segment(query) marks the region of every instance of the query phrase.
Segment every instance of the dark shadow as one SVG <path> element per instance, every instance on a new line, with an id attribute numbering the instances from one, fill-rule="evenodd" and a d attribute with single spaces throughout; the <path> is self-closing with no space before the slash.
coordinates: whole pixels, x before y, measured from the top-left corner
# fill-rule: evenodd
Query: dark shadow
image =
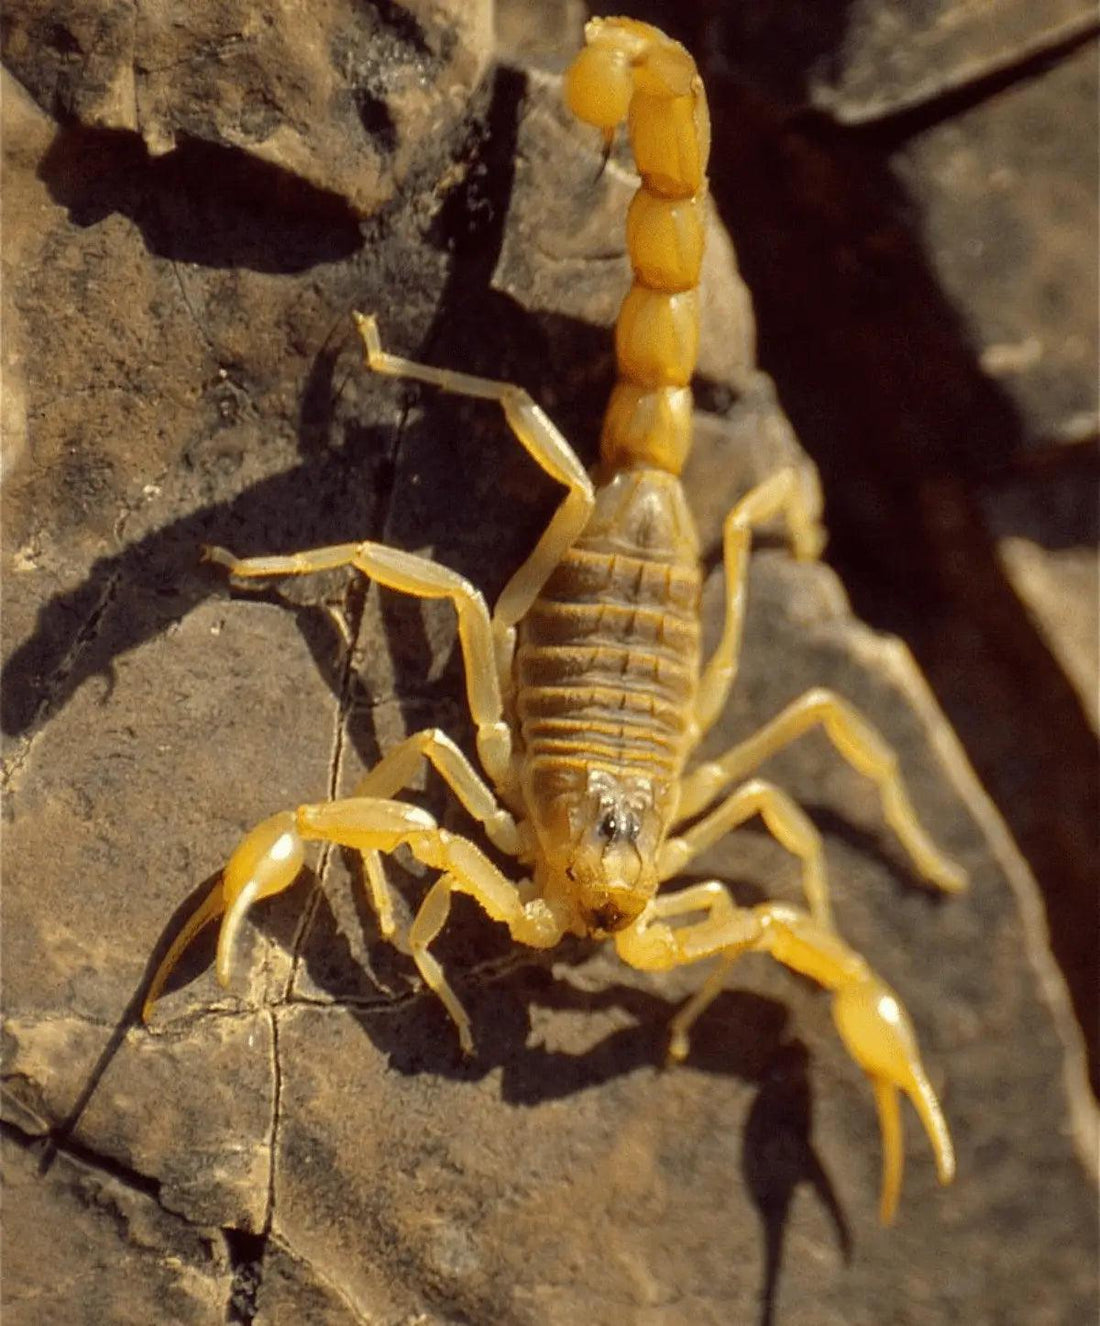
<path id="1" fill-rule="evenodd" d="M 73 125 L 61 128 L 37 171 L 54 201 L 67 209 L 74 225 L 88 227 L 117 212 L 137 225 L 150 252 L 168 260 L 221 268 L 236 266 L 269 273 L 297 273 L 323 262 L 335 262 L 357 252 L 361 243 L 359 219 L 345 200 L 242 150 L 182 136 L 175 148 L 162 156 L 150 156 L 143 140 L 135 133 Z"/>
<path id="2" fill-rule="evenodd" d="M 761 1326 L 771 1326 L 776 1319 L 776 1293 L 791 1202 L 799 1185 L 810 1185 L 833 1223 L 839 1250 L 845 1263 L 850 1262 L 852 1249 L 850 1227 L 833 1186 L 812 1145 L 812 1094 L 807 1072 L 809 1055 L 803 1043 L 797 1040 L 780 1045 L 773 1056 L 751 1110 L 743 1134 L 743 1171 L 764 1228 L 765 1269 L 761 1294 Z"/>
<path id="3" fill-rule="evenodd" d="M 462 1055 L 453 1024 L 441 1003 L 412 979 L 412 963 L 379 938 L 376 919 L 365 907 L 360 914 L 368 941 L 367 968 L 389 993 L 383 997 L 353 955 L 322 892 L 318 900 L 311 943 L 303 955 L 312 984 L 349 1008 L 374 1047 L 385 1055 L 390 1068 L 408 1076 L 425 1073 L 476 1082 L 499 1069 L 502 1100 L 525 1108 L 569 1097 L 639 1071 L 659 1070 L 666 1062 L 669 1021 L 675 1005 L 657 994 L 617 981 L 596 991 L 578 988 L 550 967 L 575 966 L 593 955 L 594 942 L 569 938 L 549 954 L 518 952 L 502 926 L 487 926 L 483 915 L 469 899 L 457 898 L 449 922 L 433 948 L 471 1020 L 477 1051 L 471 1060 Z M 852 1243 L 848 1219 L 812 1141 L 812 1092 L 808 1075 L 809 1054 L 800 1041 L 787 1039 L 788 1011 L 776 1001 L 744 990 L 725 990 L 693 1027 L 687 1067 L 759 1086 L 743 1134 L 741 1165 L 760 1218 L 764 1248 L 763 1323 L 772 1322 L 786 1227 L 794 1192 L 808 1183 L 832 1221 L 843 1260 L 850 1260 Z M 589 1014 L 614 1009 L 631 1019 L 579 1054 L 530 1044 L 532 1007 Z M 730 890 L 742 906 L 760 900 L 756 885 L 733 883 Z"/>
<path id="4" fill-rule="evenodd" d="M 0 679 L 0 723 L 7 734 L 22 734 L 58 710 L 84 681 L 99 674 L 109 678 L 115 659 L 168 629 L 208 596 L 228 592 L 224 573 L 199 561 L 202 544 L 223 544 L 244 555 L 262 552 L 289 552 L 326 543 L 356 540 L 377 524 L 376 495 L 364 480 L 390 440 L 367 429 L 350 433 L 340 451 L 329 450 L 297 468 L 261 482 L 231 500 L 205 507 L 128 545 L 121 553 L 95 560 L 83 583 L 48 600 L 39 610 L 34 633 L 14 650 Z M 296 607 L 304 634 L 324 675 L 337 688 L 340 674 L 339 635 L 316 603 Z M 284 584 L 267 591 L 289 601 L 295 587 Z"/>
<path id="5" fill-rule="evenodd" d="M 218 877 L 216 872 L 193 889 L 168 920 L 146 966 L 146 971 L 123 1011 L 67 1114 L 48 1131 L 40 1159 L 39 1170 L 44 1175 L 51 1168 L 59 1151 L 80 1154 L 82 1150 L 72 1137 L 87 1106 L 130 1031 L 141 1024 L 142 1007 L 153 975 L 182 927 L 214 885 Z M 216 931 L 212 926 L 185 952 L 165 991 L 179 988 L 208 967 L 213 959 Z M 96 1164 L 109 1163 L 109 1158 L 96 1155 Z M 132 1175 L 127 1171 L 127 1182 L 133 1183 Z"/>
<path id="6" fill-rule="evenodd" d="M 638 1070 L 664 1065 L 673 1003 L 657 994 L 618 982 L 596 991 L 576 988 L 566 977 L 555 977 L 551 965 L 575 966 L 592 957 L 596 942 L 569 938 L 548 954 L 518 950 L 502 926 L 487 926 L 484 916 L 470 901 L 458 897 L 448 924 L 433 948 L 472 1021 L 477 1055 L 469 1061 L 461 1054 L 454 1026 L 439 999 L 415 982 L 411 961 L 400 956 L 393 966 L 404 968 L 404 991 L 389 999 L 375 989 L 373 1000 L 353 994 L 349 1006 L 372 1044 L 386 1055 L 390 1067 L 403 1074 L 429 1073 L 476 1081 L 500 1068 L 502 1099 L 524 1107 L 567 1097 Z M 791 1127 L 801 1119 L 804 1152 L 808 1144 L 810 1097 L 805 1075 L 807 1052 L 795 1044 L 803 1075 L 793 1074 L 785 1030 L 789 1014 L 778 1002 L 743 990 L 724 990 L 693 1028 L 688 1066 L 765 1085 L 773 1093 L 762 1117 L 771 1109 Z M 628 1014 L 633 1025 L 618 1028 L 588 1051 L 578 1054 L 529 1045 L 532 1005 L 552 1010 L 591 1013 L 612 1009 Z M 350 967 L 355 966 L 347 936 L 342 936 L 322 891 L 316 920 L 326 939 L 305 957 L 311 981 L 335 1001 L 348 1003 Z M 375 964 L 375 948 L 394 949 L 377 938 L 377 922 L 369 915 L 370 963 Z M 767 1146 L 758 1121 L 745 1164 Z M 798 1176 L 820 1183 L 820 1167 L 804 1165 Z M 776 1107 L 789 1094 L 799 1107 Z"/>

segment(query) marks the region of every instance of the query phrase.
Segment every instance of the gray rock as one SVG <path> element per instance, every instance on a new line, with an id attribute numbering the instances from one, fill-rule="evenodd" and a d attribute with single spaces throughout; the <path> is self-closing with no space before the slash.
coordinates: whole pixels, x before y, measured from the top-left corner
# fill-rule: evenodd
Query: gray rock
<path id="1" fill-rule="evenodd" d="M 745 84 L 785 102 L 814 107 L 849 125 L 872 122 L 946 97 L 1081 39 L 1095 29 L 1095 9 L 1081 0 L 1047 0 L 1039 6 L 1023 0 L 998 0 L 976 7 L 945 0 L 933 0 L 917 5 L 901 0 L 856 0 L 844 5 L 804 6 L 793 0 L 764 0 L 749 7 L 720 7 L 708 22 L 708 45 L 718 53 L 723 68 Z"/>

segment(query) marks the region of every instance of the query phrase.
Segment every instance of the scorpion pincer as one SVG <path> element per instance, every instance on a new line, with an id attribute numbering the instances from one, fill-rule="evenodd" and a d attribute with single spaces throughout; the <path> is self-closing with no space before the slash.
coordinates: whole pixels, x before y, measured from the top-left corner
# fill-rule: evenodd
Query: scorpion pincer
<path id="1" fill-rule="evenodd" d="M 819 490 L 805 471 L 784 468 L 742 497 L 724 521 L 725 618 L 716 651 L 701 665 L 699 546 L 679 475 L 690 446 L 711 126 L 702 82 L 689 52 L 653 27 L 624 17 L 589 21 L 585 45 L 565 75 L 565 100 L 575 115 L 610 139 L 625 119 L 641 184 L 627 214 L 626 235 L 633 280 L 614 329 L 618 376 L 603 420 L 599 460 L 591 478 L 547 416 L 521 387 L 419 364 L 383 351 L 374 317 L 355 315 L 370 370 L 497 402 L 520 445 L 567 493 L 529 558 L 508 581 L 492 612 L 469 581 L 428 559 L 367 541 L 289 555 L 240 559 L 218 547 L 206 554 L 238 577 L 288 576 L 350 567 L 394 591 L 453 603 L 481 772 L 438 728 L 419 731 L 390 750 L 346 799 L 303 805 L 270 818 L 248 834 L 162 961 L 144 1004 L 147 1017 L 167 977 L 198 930 L 221 917 L 216 974 L 228 984 L 235 938 L 252 903 L 287 889 L 300 872 L 310 840 L 358 850 L 382 933 L 407 951 L 454 1021 L 464 1051 L 474 1051 L 468 1017 L 431 949 L 458 891 L 469 895 L 519 943 L 545 950 L 569 934 L 609 939 L 624 962 L 650 972 L 716 958 L 716 968 L 671 1022 L 670 1056 L 684 1059 L 691 1026 L 721 989 L 729 965 L 742 954 L 761 951 L 831 990 L 838 1033 L 872 1084 L 884 1142 L 881 1219 L 891 1220 L 899 1197 L 903 1163 L 899 1091 L 908 1094 L 929 1137 L 942 1183 L 954 1177 L 953 1148 L 940 1105 L 922 1066 L 913 1030 L 898 997 L 841 938 L 832 921 L 821 838 L 808 817 L 783 790 L 752 774 L 762 761 L 814 726 L 822 728 L 844 759 L 877 784 L 886 818 L 925 879 L 947 891 L 964 888 L 965 876 L 930 840 L 916 817 L 889 746 L 867 721 L 833 692 L 814 688 L 721 757 L 685 771 L 690 755 L 722 709 L 734 680 L 741 642 L 746 569 L 753 527 L 778 515 L 785 523 L 795 557 L 815 559 L 823 543 Z M 806 908 L 776 901 L 742 908 L 719 880 L 661 891 L 697 854 L 756 814 L 801 864 Z M 396 798 L 427 760 L 500 852 L 518 861 L 518 881 L 503 873 L 475 843 L 443 828 L 425 811 Z M 379 857 L 402 845 L 437 874 L 405 936 L 398 936 L 393 898 Z"/>

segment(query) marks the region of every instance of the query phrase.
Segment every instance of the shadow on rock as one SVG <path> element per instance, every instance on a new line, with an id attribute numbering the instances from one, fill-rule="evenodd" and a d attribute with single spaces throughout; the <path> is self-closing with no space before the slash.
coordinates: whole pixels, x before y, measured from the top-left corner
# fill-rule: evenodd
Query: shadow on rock
<path id="1" fill-rule="evenodd" d="M 852 1247 L 850 1227 L 831 1181 L 812 1145 L 812 1093 L 808 1076 L 809 1053 L 801 1041 L 795 1040 L 780 1045 L 770 1060 L 744 1129 L 742 1163 L 745 1180 L 762 1221 L 764 1244 L 764 1277 L 761 1295 L 761 1326 L 770 1326 L 775 1319 L 777 1287 L 782 1264 L 785 1231 L 794 1194 L 802 1184 L 810 1185 L 832 1222 L 843 1261 L 850 1262 Z"/>
<path id="2" fill-rule="evenodd" d="M 196 139 L 181 138 L 178 146 L 162 156 L 152 158 L 140 136 L 131 132 L 74 125 L 60 130 L 37 171 L 54 201 L 66 208 L 75 226 L 93 226 L 115 212 L 126 216 L 138 227 L 150 252 L 169 260 L 215 267 L 239 267 L 261 272 L 285 274 L 302 272 L 320 263 L 345 259 L 361 247 L 359 220 L 351 207 L 340 197 L 241 150 Z"/>
<path id="3" fill-rule="evenodd" d="M 223 544 L 246 555 L 255 551 L 293 551 L 318 544 L 362 538 L 378 519 L 372 487 L 362 479 L 385 457 L 388 438 L 375 430 L 359 430 L 344 449 L 326 452 L 285 473 L 262 481 L 238 496 L 202 508 L 131 543 L 118 554 L 97 559 L 76 587 L 53 596 L 40 607 L 34 632 L 13 653 L 0 680 L 0 724 L 8 735 L 22 735 L 44 713 L 56 712 L 89 677 L 110 674 L 116 658 L 166 631 L 210 595 L 225 591 L 225 575 L 200 563 L 203 544 Z M 298 616 L 320 667 L 327 677 L 333 670 L 335 630 L 323 630 L 317 609 L 302 606 Z"/>

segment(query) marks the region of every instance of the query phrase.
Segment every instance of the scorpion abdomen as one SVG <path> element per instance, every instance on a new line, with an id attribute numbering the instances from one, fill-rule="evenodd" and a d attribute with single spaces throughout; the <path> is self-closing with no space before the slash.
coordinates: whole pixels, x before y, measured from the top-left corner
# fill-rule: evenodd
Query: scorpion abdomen
<path id="1" fill-rule="evenodd" d="M 521 626 L 515 663 L 516 703 L 526 764 L 545 776 L 580 767 L 671 784 L 680 776 L 689 743 L 689 723 L 698 683 L 700 578 L 696 532 L 678 478 L 661 470 L 637 469 L 619 473 L 598 490 L 595 510 L 584 532 L 556 568 Z"/>

